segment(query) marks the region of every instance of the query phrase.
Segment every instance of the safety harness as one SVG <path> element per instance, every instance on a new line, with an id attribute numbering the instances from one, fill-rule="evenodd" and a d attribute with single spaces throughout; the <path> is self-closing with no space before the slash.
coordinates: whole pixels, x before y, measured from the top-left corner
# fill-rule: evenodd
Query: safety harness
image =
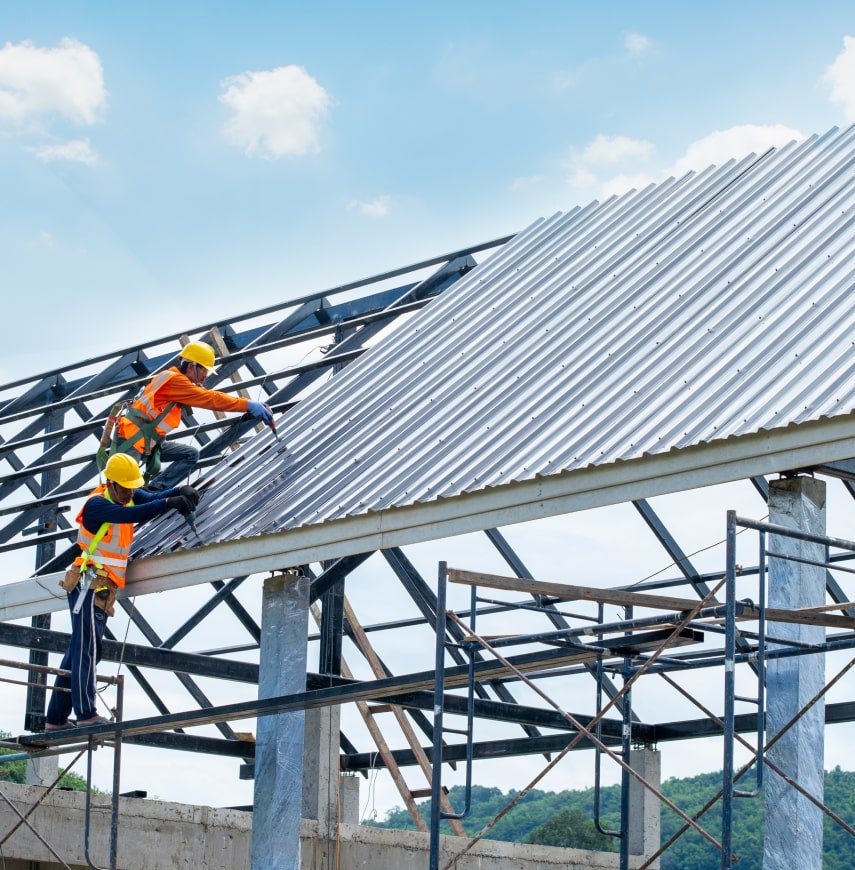
<path id="1" fill-rule="evenodd" d="M 83 550 L 80 563 L 72 566 L 66 573 L 59 585 L 67 592 L 71 593 L 80 583 L 80 592 L 72 611 L 75 615 L 79 613 L 82 607 L 84 599 L 91 585 L 97 581 L 99 585 L 94 587 L 96 593 L 105 590 L 111 591 L 110 583 L 107 572 L 102 565 L 96 564 L 90 566 L 89 562 L 99 543 L 109 530 L 111 523 L 104 522 L 100 527 L 92 539 L 88 547 Z"/>
<path id="2" fill-rule="evenodd" d="M 132 405 L 142 392 L 132 400 L 114 405 L 107 418 L 97 453 L 97 464 L 101 473 L 104 469 L 108 459 L 118 453 L 129 453 L 137 442 L 142 438 L 144 442 L 143 456 L 145 460 L 144 478 L 146 483 L 159 472 L 161 467 L 160 450 L 163 437 L 157 430 L 157 426 L 161 423 L 176 405 L 176 403 L 168 403 L 157 417 L 151 419 Z M 117 423 L 121 417 L 125 417 L 139 430 L 125 440 L 119 440 Z"/>
<path id="3" fill-rule="evenodd" d="M 80 592 L 72 612 L 79 614 L 85 597 L 91 585 L 95 594 L 94 604 L 107 612 L 111 616 L 115 615 L 113 605 L 116 598 L 117 586 L 104 566 L 125 570 L 128 559 L 110 556 L 96 551 L 99 544 L 113 524 L 106 522 L 101 525 L 88 544 L 82 551 L 79 561 L 70 567 L 58 585 L 70 594 L 80 583 Z M 114 503 L 108 491 L 104 491 L 103 496 L 107 501 Z M 133 500 L 128 504 L 133 507 Z"/>

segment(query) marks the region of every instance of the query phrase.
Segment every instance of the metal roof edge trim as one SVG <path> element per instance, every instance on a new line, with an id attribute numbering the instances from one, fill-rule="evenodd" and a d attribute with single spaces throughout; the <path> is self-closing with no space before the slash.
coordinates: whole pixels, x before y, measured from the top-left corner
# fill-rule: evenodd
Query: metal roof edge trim
<path id="1" fill-rule="evenodd" d="M 447 498 L 244 539 L 239 539 L 142 559 L 129 565 L 127 594 L 144 595 L 254 573 L 275 572 L 294 565 L 446 537 L 598 507 L 855 457 L 855 413 L 794 426 L 726 439 L 646 457 L 587 468 Z M 12 619 L 65 609 L 65 595 L 52 593 L 60 577 L 59 573 L 0 586 L 0 620 Z"/>

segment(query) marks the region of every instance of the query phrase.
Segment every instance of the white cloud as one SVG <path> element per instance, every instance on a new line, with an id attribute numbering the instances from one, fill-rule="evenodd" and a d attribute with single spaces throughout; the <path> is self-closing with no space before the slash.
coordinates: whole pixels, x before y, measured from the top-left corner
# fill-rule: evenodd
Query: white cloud
<path id="1" fill-rule="evenodd" d="M 830 89 L 830 98 L 833 102 L 842 104 L 845 120 L 849 122 L 855 121 L 855 37 L 846 35 L 844 39 L 844 47 L 842 51 L 825 71 L 823 79 Z"/>
<path id="2" fill-rule="evenodd" d="M 389 195 L 383 194 L 370 200 L 362 201 L 353 201 L 349 203 L 348 208 L 352 210 L 356 210 L 367 216 L 377 218 L 388 216 L 391 206 L 392 200 Z"/>
<path id="3" fill-rule="evenodd" d="M 89 166 L 96 166 L 99 161 L 97 154 L 92 149 L 88 139 L 77 139 L 54 145 L 34 147 L 28 149 L 43 162 L 66 161 L 79 163 Z"/>
<path id="4" fill-rule="evenodd" d="M 26 40 L 18 44 L 6 43 L 0 50 L 0 120 L 21 126 L 58 115 L 78 124 L 89 125 L 95 123 L 106 104 L 106 94 L 101 63 L 97 53 L 87 46 L 73 39 L 63 38 L 57 48 L 41 48 Z"/>
<path id="5" fill-rule="evenodd" d="M 639 56 L 647 52 L 651 46 L 650 40 L 642 34 L 635 32 L 631 32 L 624 37 L 624 47 L 631 56 Z"/>
<path id="6" fill-rule="evenodd" d="M 626 160 L 648 160 L 654 150 L 654 146 L 647 141 L 634 139 L 624 136 L 611 136 L 599 134 L 585 147 L 580 156 L 581 162 L 587 165 L 610 165 L 619 163 Z"/>
<path id="7" fill-rule="evenodd" d="M 542 175 L 532 175 L 519 177 L 513 180 L 510 185 L 511 190 L 523 190 L 532 188 L 537 186 L 543 182 L 544 178 Z"/>
<path id="8" fill-rule="evenodd" d="M 651 176 L 639 170 L 639 164 L 649 162 L 655 151 L 655 146 L 650 142 L 621 135 L 598 134 L 582 150 L 572 149 L 567 164 L 569 183 L 579 197 L 607 198 L 612 195 L 624 193 L 633 188 L 645 187 L 651 180 Z M 612 173 L 611 177 L 603 182 L 600 176 L 601 169 Z"/>
<path id="9" fill-rule="evenodd" d="M 595 175 L 588 169 L 580 165 L 574 165 L 572 168 L 570 182 L 573 187 L 583 189 L 595 186 L 597 180 Z"/>
<path id="10" fill-rule="evenodd" d="M 605 181 L 600 186 L 600 198 L 603 199 L 613 195 L 621 195 L 633 189 L 640 190 L 656 180 L 651 175 L 644 173 L 620 173 Z"/>
<path id="11" fill-rule="evenodd" d="M 328 93 L 302 66 L 290 65 L 265 71 L 250 71 L 229 78 L 220 83 L 223 90 L 218 99 L 234 113 L 225 124 L 225 134 L 229 141 L 248 155 L 274 159 L 286 156 L 299 156 L 320 151 L 319 134 L 321 124 L 329 114 L 331 99 Z"/>
<path id="12" fill-rule="evenodd" d="M 741 125 L 714 132 L 690 144 L 684 156 L 677 161 L 667 174 L 679 177 L 691 170 L 702 170 L 713 164 L 719 165 L 733 158 L 740 159 L 753 152 L 758 154 L 766 151 L 771 147 L 779 147 L 790 141 L 805 138 L 805 134 L 796 129 L 780 125 Z"/>
<path id="13" fill-rule="evenodd" d="M 566 69 L 554 72 L 552 76 L 552 86 L 554 90 L 560 92 L 578 88 L 582 81 L 582 73 L 578 70 Z"/>
<path id="14" fill-rule="evenodd" d="M 58 245 L 55 238 L 50 232 L 43 230 L 30 244 L 31 248 L 52 249 Z"/>

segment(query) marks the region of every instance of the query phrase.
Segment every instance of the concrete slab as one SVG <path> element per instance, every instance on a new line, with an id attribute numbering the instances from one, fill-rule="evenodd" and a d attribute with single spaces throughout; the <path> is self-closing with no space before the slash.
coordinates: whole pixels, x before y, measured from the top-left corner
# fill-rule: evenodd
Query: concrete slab
<path id="1" fill-rule="evenodd" d="M 252 814 L 240 811 L 123 797 L 120 803 L 119 870 L 250 870 Z M 416 832 L 394 831 L 342 823 L 333 842 L 323 838 L 317 821 L 303 820 L 301 824 L 301 870 L 327 870 L 331 857 L 342 870 L 394 870 L 428 866 L 429 835 Z M 481 841 L 456 866 L 456 870 L 610 870 L 619 870 L 618 854 L 489 841 Z M 84 869 L 83 842 L 84 795 L 79 792 L 52 792 L 31 818 L 39 833 L 48 840 L 73 870 Z M 5 870 L 30 870 L 30 861 L 39 861 L 40 870 L 59 870 L 60 866 L 28 829 L 20 828 L 3 847 Z M 93 796 L 92 859 L 100 866 L 107 866 L 110 817 L 108 796 Z M 0 782 L 0 789 L 21 812 L 26 812 L 45 792 L 39 787 Z M 442 837 L 443 863 L 461 850 L 467 842 L 461 838 Z M 18 819 L 4 801 L 0 801 L 0 840 Z M 631 856 L 629 868 L 638 868 L 644 859 Z"/>

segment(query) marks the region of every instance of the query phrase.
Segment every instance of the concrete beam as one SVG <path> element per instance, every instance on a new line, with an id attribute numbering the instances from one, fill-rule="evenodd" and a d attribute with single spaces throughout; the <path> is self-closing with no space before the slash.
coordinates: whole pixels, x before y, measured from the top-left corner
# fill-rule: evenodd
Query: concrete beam
<path id="1" fill-rule="evenodd" d="M 734 438 L 604 466 L 597 466 L 463 494 L 457 497 L 354 516 L 253 537 L 220 542 L 133 561 L 128 568 L 126 596 L 142 595 L 238 576 L 280 570 L 302 564 L 462 534 L 480 530 L 654 496 L 822 464 L 855 456 L 855 414 Z M 65 609 L 65 595 L 58 587 L 60 573 L 0 585 L 0 621 Z"/>
<path id="2" fill-rule="evenodd" d="M 173 870 L 177 868 L 205 868 L 209 870 L 249 870 L 253 813 L 156 801 L 124 798 L 120 802 L 118 870 Z M 456 863 L 455 870 L 601 870 L 619 870 L 619 854 L 484 840 Z M 428 866 L 428 835 L 417 832 L 387 830 L 343 822 L 337 828 L 338 864 L 343 868 L 368 867 L 379 870 Z M 83 842 L 84 796 L 81 792 L 53 792 L 47 797 L 32 818 L 38 830 L 60 853 L 72 870 L 84 870 Z M 44 870 L 61 870 L 58 863 L 32 833 L 23 826 L 2 846 L 6 870 L 30 870 L 34 861 Z M 299 870 L 320 870 L 327 867 L 324 840 L 319 837 L 318 822 L 303 819 L 299 830 L 302 858 Z M 92 854 L 95 864 L 106 867 L 110 812 L 108 795 L 93 795 Z M 43 789 L 0 781 L 0 789 L 23 814 L 43 795 Z M 441 837 L 443 861 L 460 852 L 468 841 L 453 837 Z M 8 831 L 19 818 L 0 799 L 0 831 Z M 629 870 L 640 867 L 643 858 L 631 856 Z"/>

